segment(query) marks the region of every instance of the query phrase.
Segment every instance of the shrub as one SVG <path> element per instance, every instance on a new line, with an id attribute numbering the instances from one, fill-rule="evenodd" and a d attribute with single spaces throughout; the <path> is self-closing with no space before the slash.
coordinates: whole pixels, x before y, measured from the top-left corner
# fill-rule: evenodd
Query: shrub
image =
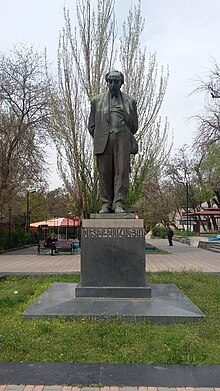
<path id="1" fill-rule="evenodd" d="M 35 232 L 29 231 L 31 232 L 25 232 L 21 227 L 17 227 L 16 229 L 10 232 L 10 236 L 9 237 L 9 233 L 4 232 L 1 236 L 0 245 L 0 250 L 5 250 L 15 248 L 24 247 L 25 245 L 29 245 L 37 243 L 39 235 L 37 231 Z"/>
<path id="2" fill-rule="evenodd" d="M 154 236 L 156 236 L 164 239 L 167 238 L 167 229 L 164 227 L 159 226 L 155 226 L 152 230 L 153 237 Z"/>
<path id="3" fill-rule="evenodd" d="M 160 226 L 155 226 L 152 230 L 152 235 L 155 236 L 160 237 L 158 238 L 163 238 L 163 239 L 167 238 L 167 228 Z M 174 235 L 184 237 L 192 236 L 195 234 L 191 231 L 188 231 L 174 230 Z"/>
<path id="4" fill-rule="evenodd" d="M 183 230 L 185 231 L 179 230 L 174 230 L 174 234 L 177 236 L 185 237 L 190 236 L 194 236 L 194 233 L 191 231 Z"/>

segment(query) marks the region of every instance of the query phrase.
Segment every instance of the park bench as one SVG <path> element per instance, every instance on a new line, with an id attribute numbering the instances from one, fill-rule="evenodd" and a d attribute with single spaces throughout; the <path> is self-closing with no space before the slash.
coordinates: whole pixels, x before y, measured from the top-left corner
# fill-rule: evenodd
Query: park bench
<path id="1" fill-rule="evenodd" d="M 64 240 L 59 240 L 57 241 L 56 242 L 56 252 L 71 252 L 72 254 L 72 241 Z"/>
<path id="2" fill-rule="evenodd" d="M 79 246 L 79 242 L 72 239 L 70 240 L 58 240 L 55 242 L 56 250 L 54 253 L 65 252 L 76 253 L 80 251 Z M 37 255 L 44 254 L 51 254 L 51 247 L 45 246 L 45 242 L 44 240 L 40 240 L 38 243 L 37 250 Z"/>

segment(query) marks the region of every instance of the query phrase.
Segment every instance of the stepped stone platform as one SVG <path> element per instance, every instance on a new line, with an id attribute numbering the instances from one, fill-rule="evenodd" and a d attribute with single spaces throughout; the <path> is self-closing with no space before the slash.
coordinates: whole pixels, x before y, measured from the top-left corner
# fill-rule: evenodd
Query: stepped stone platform
<path id="1" fill-rule="evenodd" d="M 82 224 L 81 279 L 80 284 L 66 283 L 55 283 L 32 305 L 24 312 L 24 316 L 28 318 L 67 316 L 73 317 L 87 316 L 91 318 L 110 318 L 119 317 L 127 321 L 136 321 L 147 320 L 158 323 L 168 323 L 201 320 L 205 315 L 173 284 L 160 284 L 150 285 L 146 279 L 145 232 L 142 220 L 128 218 L 112 219 L 94 219 L 84 220 Z"/>
<path id="2" fill-rule="evenodd" d="M 91 318 L 105 318 L 109 319 L 119 317 L 127 321 L 139 321 L 148 320 L 155 323 L 181 323 L 187 321 L 196 321 L 204 318 L 205 316 L 200 309 L 193 304 L 174 284 L 157 284 L 151 285 L 151 298 L 78 298 L 74 295 L 77 284 L 71 283 L 54 283 L 39 299 L 26 310 L 23 314 L 25 318 L 32 319 L 47 317 L 67 316 L 74 318 L 87 316 Z"/>

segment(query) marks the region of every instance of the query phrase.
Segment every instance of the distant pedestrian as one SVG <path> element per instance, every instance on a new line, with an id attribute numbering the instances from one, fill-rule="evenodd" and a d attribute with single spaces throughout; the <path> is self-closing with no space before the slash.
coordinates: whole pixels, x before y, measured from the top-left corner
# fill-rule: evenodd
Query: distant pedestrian
<path id="1" fill-rule="evenodd" d="M 38 239 L 37 250 L 37 255 L 40 255 L 40 242 Z"/>
<path id="2" fill-rule="evenodd" d="M 56 252 L 56 244 L 54 239 L 53 238 L 51 245 L 51 255 L 54 255 Z"/>
<path id="3" fill-rule="evenodd" d="M 172 227 L 168 227 L 167 230 L 167 234 L 168 238 L 169 246 L 173 246 L 173 242 L 172 239 L 174 235 L 174 233 L 172 229 L 170 228 Z"/>

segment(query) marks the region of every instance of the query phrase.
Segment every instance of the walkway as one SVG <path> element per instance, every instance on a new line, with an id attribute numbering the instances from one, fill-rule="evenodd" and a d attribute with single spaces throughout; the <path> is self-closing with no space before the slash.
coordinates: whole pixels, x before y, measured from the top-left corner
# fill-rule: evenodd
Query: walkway
<path id="1" fill-rule="evenodd" d="M 168 246 L 167 239 L 148 239 L 149 243 L 158 248 L 167 250 L 171 254 L 146 254 L 146 267 L 147 271 L 153 272 L 164 271 L 197 270 L 205 272 L 220 272 L 220 254 L 198 248 L 177 242 L 175 242 L 173 247 Z M 13 251 L 6 253 L 0 255 L 0 273 L 71 273 L 80 272 L 80 255 L 57 255 L 53 256 L 44 254 L 37 256 L 36 253 L 36 247 Z"/>
<path id="2" fill-rule="evenodd" d="M 43 385 L 25 385 L 27 386 L 21 385 L 0 385 L 0 391 L 220 391 L 220 388 L 208 388 L 180 387 L 175 388 L 161 387 L 105 387 L 93 387 L 63 386 L 51 385 L 53 386 Z"/>
<path id="3" fill-rule="evenodd" d="M 147 270 L 152 272 L 156 272 L 166 270 L 172 271 L 189 270 L 198 270 L 204 272 L 220 272 L 220 254 L 216 253 L 196 247 L 187 245 L 179 242 L 173 242 L 173 247 L 169 246 L 166 239 L 148 239 L 147 242 L 158 248 L 166 250 L 170 252 L 170 254 L 147 254 Z"/>
<path id="4" fill-rule="evenodd" d="M 51 385 L 53 386 L 43 385 L 25 385 L 27 386 L 21 385 L 0 385 L 0 391 L 220 391 L 220 388 L 208 388 L 180 387 L 175 388 L 161 387 L 105 387 L 93 387 L 63 386 Z"/>
<path id="5" fill-rule="evenodd" d="M 205 391 L 220 391 L 220 373 L 218 365 L 164 365 L 142 364 L 92 364 L 50 363 L 44 362 L 38 363 L 13 362 L 9 363 L 0 363 L 0 385 L 0 391 L 41 391 L 126 391 L 192 391 L 196 390 Z M 68 385 L 69 387 L 62 387 Z M 11 385 L 6 387 L 5 385 Z"/>

